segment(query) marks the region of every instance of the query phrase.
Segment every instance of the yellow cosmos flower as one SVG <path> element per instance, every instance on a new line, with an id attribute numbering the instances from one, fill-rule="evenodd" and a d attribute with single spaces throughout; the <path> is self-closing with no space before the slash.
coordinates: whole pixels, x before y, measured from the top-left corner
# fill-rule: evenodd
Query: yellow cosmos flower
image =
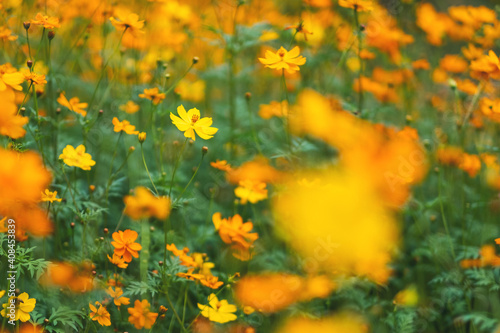
<path id="1" fill-rule="evenodd" d="M 92 156 L 85 152 L 85 145 L 80 145 L 75 149 L 72 145 L 67 145 L 63 150 L 62 154 L 59 157 L 59 159 L 63 159 L 64 163 L 69 166 L 75 166 L 80 168 L 84 170 L 90 170 L 92 166 L 96 164 L 96 162 L 92 160 Z"/>
<path id="2" fill-rule="evenodd" d="M 81 103 L 78 97 L 74 97 L 69 100 L 65 97 L 65 92 L 62 92 L 58 98 L 57 101 L 59 104 L 67 108 L 72 111 L 81 115 L 85 117 L 87 113 L 88 112 L 84 109 L 88 107 L 88 103 Z"/>
<path id="3" fill-rule="evenodd" d="M 124 132 L 131 135 L 135 135 L 140 134 L 138 133 L 140 132 L 135 130 L 135 126 L 130 124 L 130 122 L 126 120 L 120 121 L 119 121 L 117 117 L 112 118 L 112 123 L 114 126 L 114 130 L 115 132 L 119 132 L 123 131 Z"/>
<path id="4" fill-rule="evenodd" d="M 113 26 L 118 30 L 123 29 L 129 31 L 132 35 L 137 37 L 140 34 L 144 34 L 143 28 L 144 26 L 144 20 L 139 20 L 139 16 L 134 13 L 118 13 L 116 18 L 110 16 L 110 20 Z"/>
<path id="5" fill-rule="evenodd" d="M 299 66 L 304 65 L 306 61 L 306 57 L 300 56 L 300 50 L 298 46 L 295 46 L 292 50 L 288 51 L 282 47 L 275 53 L 268 50 L 265 54 L 265 58 L 259 58 L 259 61 L 267 67 L 272 69 L 281 70 L 285 69 L 289 73 L 293 73 L 300 70 Z"/>
<path id="6" fill-rule="evenodd" d="M 34 20 L 32 19 L 30 24 L 43 26 L 46 29 L 51 29 L 58 28 L 60 27 L 59 18 L 54 17 L 50 17 L 41 13 L 37 13 L 37 14 Z"/>
<path id="7" fill-rule="evenodd" d="M 119 108 L 120 110 L 130 114 L 136 113 L 140 108 L 141 107 L 134 102 L 130 100 L 125 104 L 119 106 Z"/>
<path id="8" fill-rule="evenodd" d="M 227 300 L 223 300 L 219 301 L 215 294 L 212 293 L 208 298 L 209 304 L 207 305 L 203 305 L 198 303 L 198 307 L 201 311 L 202 315 L 207 318 L 211 321 L 219 323 L 224 323 L 236 320 L 237 316 L 233 313 L 238 309 L 235 305 L 229 304 Z"/>
<path id="9" fill-rule="evenodd" d="M 61 198 L 57 198 L 57 191 L 52 192 L 48 189 L 45 189 L 44 193 L 43 191 L 41 197 L 41 201 L 53 203 L 54 201 L 61 202 L 62 200 Z"/>
<path id="10" fill-rule="evenodd" d="M 109 312 L 106 309 L 102 304 L 96 301 L 95 304 L 99 306 L 98 310 L 93 304 L 89 303 L 89 307 L 92 312 L 90 314 L 90 318 L 94 321 L 98 321 L 99 324 L 103 326 L 109 326 L 111 325 L 110 316 Z"/>
<path id="11" fill-rule="evenodd" d="M 257 181 L 249 180 L 244 180 L 239 182 L 239 186 L 235 190 L 235 195 L 241 199 L 241 204 L 245 204 L 249 202 L 253 204 L 257 203 L 259 201 L 266 199 L 268 196 L 268 192 L 266 188 L 266 183 Z"/>
<path id="12" fill-rule="evenodd" d="M 126 297 L 122 297 L 123 293 L 123 290 L 119 287 L 115 287 L 115 291 L 111 286 L 105 291 L 112 297 L 113 297 L 115 305 L 118 307 L 122 305 L 126 305 L 130 304 L 130 299 Z"/>
<path id="13" fill-rule="evenodd" d="M 32 298 L 30 299 L 28 293 L 23 293 L 16 297 L 10 297 L 8 303 L 3 304 L 3 309 L 0 314 L 4 317 L 12 318 L 9 316 L 15 312 L 14 321 L 21 320 L 22 322 L 26 322 L 31 318 L 29 313 L 33 311 L 36 303 L 36 299 Z M 7 308 L 12 304 L 16 305 L 15 306 L 14 310 Z"/>
<path id="14" fill-rule="evenodd" d="M 201 139 L 207 140 L 213 137 L 213 136 L 218 130 L 217 128 L 211 127 L 212 123 L 212 118 L 208 117 L 200 118 L 200 113 L 198 109 L 194 108 L 186 112 L 185 108 L 181 104 L 177 109 L 180 118 L 172 113 L 170 113 L 170 117 L 173 123 L 180 131 L 184 132 L 184 136 L 193 140 L 195 140 L 195 131 Z"/>
<path id="15" fill-rule="evenodd" d="M 374 9 L 373 4 L 371 0 L 339 0 L 339 6 L 347 8 L 355 9 L 357 12 L 370 11 Z"/>

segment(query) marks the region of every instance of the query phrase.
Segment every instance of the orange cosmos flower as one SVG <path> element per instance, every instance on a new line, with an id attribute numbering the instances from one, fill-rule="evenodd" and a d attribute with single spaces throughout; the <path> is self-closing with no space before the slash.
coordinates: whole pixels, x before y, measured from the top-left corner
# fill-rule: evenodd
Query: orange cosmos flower
<path id="1" fill-rule="evenodd" d="M 118 30 L 122 30 L 129 31 L 133 36 L 137 36 L 140 34 L 144 34 L 143 28 L 144 26 L 144 20 L 139 20 L 139 16 L 134 13 L 124 14 L 126 13 L 118 13 L 117 18 L 110 17 L 111 24 Z"/>
<path id="2" fill-rule="evenodd" d="M 21 85 L 24 81 L 24 75 L 18 71 L 9 64 L 4 65 L 0 66 L 0 91 L 3 91 L 7 89 L 7 87 L 11 87 L 13 89 L 18 91 L 22 91 L 22 87 Z"/>
<path id="3" fill-rule="evenodd" d="M 31 20 L 31 24 L 36 25 L 40 25 L 42 26 L 46 29 L 51 29 L 58 28 L 60 27 L 59 18 L 51 17 L 44 15 L 41 13 L 37 13 L 37 14 L 34 20 Z"/>
<path id="4" fill-rule="evenodd" d="M 133 308 L 127 308 L 130 315 L 129 319 L 128 319 L 130 323 L 134 325 L 136 329 L 143 329 L 141 328 L 151 329 L 156 320 L 158 316 L 158 313 L 154 313 L 150 311 L 150 303 L 146 300 L 141 300 L 143 301 L 136 300 Z"/>
<path id="5" fill-rule="evenodd" d="M 126 207 L 124 212 L 133 219 L 138 220 L 144 218 L 155 217 L 162 220 L 168 217 L 170 210 L 170 199 L 167 197 L 155 197 L 146 187 L 137 187 L 134 191 L 134 196 L 129 195 L 125 196 L 124 201 Z"/>
<path id="6" fill-rule="evenodd" d="M 26 130 L 22 127 L 29 122 L 29 118 L 17 114 L 18 110 L 17 106 L 14 104 L 15 96 L 14 92 L 9 89 L 0 92 L 0 100 L 3 104 L 0 108 L 0 135 L 4 135 L 9 137 L 13 139 L 24 137 Z"/>
<path id="7" fill-rule="evenodd" d="M 87 113 L 88 112 L 84 109 L 88 107 L 88 103 L 81 103 L 78 97 L 74 97 L 69 100 L 65 97 L 65 92 L 62 92 L 58 98 L 57 97 L 57 102 L 61 105 L 76 113 L 81 115 L 85 117 Z"/>
<path id="8" fill-rule="evenodd" d="M 85 152 L 85 145 L 80 145 L 75 149 L 72 145 L 67 145 L 63 150 L 62 154 L 59 157 L 59 159 L 63 159 L 64 163 L 69 166 L 75 166 L 80 168 L 83 170 L 90 170 L 92 166 L 96 164 L 96 162 L 92 160 L 92 156 Z"/>
<path id="9" fill-rule="evenodd" d="M 119 109 L 129 114 L 137 113 L 136 112 L 140 109 L 139 105 L 138 105 L 132 101 L 127 101 L 127 103 L 119 106 Z"/>
<path id="10" fill-rule="evenodd" d="M 370 0 L 339 0 L 338 4 L 342 7 L 347 8 L 355 9 L 355 10 L 360 12 L 373 10 L 373 2 Z"/>
<path id="11" fill-rule="evenodd" d="M 126 120 L 120 121 L 119 121 L 117 117 L 112 118 L 112 122 L 114 126 L 114 130 L 115 132 L 119 132 L 123 131 L 128 134 L 132 135 L 136 135 L 140 132 L 135 130 L 135 126 L 130 124 L 130 122 Z"/>
<path id="12" fill-rule="evenodd" d="M 259 58 L 259 61 L 267 67 L 278 70 L 282 70 L 286 69 L 288 73 L 293 73 L 300 70 L 299 66 L 304 65 L 306 61 L 306 57 L 300 56 L 300 50 L 298 46 L 295 46 L 292 50 L 288 51 L 282 47 L 275 53 L 269 50 L 265 54 L 265 58 Z"/>
<path id="13" fill-rule="evenodd" d="M 11 30 L 4 26 L 1 26 L 0 29 L 0 40 L 3 40 L 4 42 L 9 41 L 13 41 L 17 40 L 18 36 L 14 35 Z"/>
<path id="14" fill-rule="evenodd" d="M 128 262 L 127 264 L 122 256 L 119 256 L 114 253 L 113 252 L 113 256 L 111 258 L 108 254 L 107 256 L 110 262 L 120 268 L 124 268 L 124 269 L 128 267 Z"/>
<path id="15" fill-rule="evenodd" d="M 45 75 L 38 74 L 33 72 L 26 72 L 24 75 L 26 81 L 28 81 L 35 85 L 43 85 L 47 83 Z"/>
<path id="16" fill-rule="evenodd" d="M 176 116 L 172 113 L 169 114 L 173 124 L 181 131 L 184 132 L 185 137 L 190 138 L 194 141 L 196 139 L 195 134 L 195 131 L 201 139 L 207 140 L 213 137 L 213 136 L 218 130 L 217 128 L 211 127 L 212 123 L 212 118 L 208 117 L 204 117 L 200 119 L 200 113 L 198 109 L 194 108 L 186 112 L 185 108 L 182 105 L 177 108 L 177 111 L 180 117 Z"/>
<path id="17" fill-rule="evenodd" d="M 269 119 L 273 117 L 273 116 L 280 117 L 286 117 L 288 114 L 288 102 L 286 101 L 282 101 L 281 103 L 276 101 L 273 101 L 269 103 L 271 104 L 266 105 L 264 104 L 260 105 L 259 110 L 259 116 L 264 119 Z"/>
<path id="18" fill-rule="evenodd" d="M 210 165 L 214 168 L 218 169 L 222 171 L 227 171 L 231 170 L 231 165 L 225 160 L 218 160 L 217 158 L 216 162 L 210 162 Z"/>
<path id="19" fill-rule="evenodd" d="M 253 228 L 253 223 L 249 222 L 243 223 L 242 217 L 237 214 L 231 218 L 221 219 L 221 213 L 218 212 L 213 215 L 212 219 L 216 230 L 224 243 L 233 245 L 233 250 L 237 250 L 233 254 L 235 257 L 241 260 L 247 260 L 251 258 L 249 251 L 253 244 L 258 238 L 258 233 L 249 233 Z"/>
<path id="20" fill-rule="evenodd" d="M 126 305 L 130 304 L 129 298 L 123 297 L 120 296 L 123 295 L 123 290 L 119 287 L 115 287 L 115 291 L 111 286 L 105 291 L 112 297 L 113 297 L 115 305 L 118 307 L 120 307 L 122 305 Z"/>
<path id="21" fill-rule="evenodd" d="M 89 302 L 89 307 L 91 311 L 90 316 L 89 314 L 90 318 L 94 321 L 97 321 L 100 325 L 105 326 L 109 326 L 111 325 L 110 316 L 109 312 L 106 309 L 102 304 L 96 301 L 95 304 L 100 307 L 98 309 L 93 305 Z"/>
<path id="22" fill-rule="evenodd" d="M 239 186 L 235 190 L 235 195 L 241 199 L 241 204 L 245 204 L 249 202 L 253 204 L 257 203 L 259 201 L 266 199 L 268 196 L 268 192 L 266 188 L 266 183 L 250 180 L 243 180 L 239 182 Z"/>
<path id="23" fill-rule="evenodd" d="M 137 95 L 141 98 L 147 99 L 151 100 L 154 105 L 157 105 L 166 97 L 165 93 L 160 93 L 158 88 L 156 87 L 154 88 L 148 89 L 144 89 L 144 93 Z"/>
<path id="24" fill-rule="evenodd" d="M 465 269 L 476 267 L 476 268 L 490 266 L 496 267 L 500 266 L 500 257 L 496 253 L 495 247 L 492 245 L 485 245 L 481 247 L 479 254 L 480 254 L 480 259 L 465 259 L 460 261 L 461 267 Z M 498 243 L 498 239 L 494 240 L 499 244 Z"/>
<path id="25" fill-rule="evenodd" d="M 496 54 L 491 49 L 488 54 L 489 55 L 484 55 L 477 59 L 472 61 L 470 65 L 471 75 L 474 78 L 482 78 L 486 79 L 491 78 L 496 79 L 500 79 L 500 61 Z"/>
<path id="26" fill-rule="evenodd" d="M 124 231 L 113 232 L 112 237 L 114 241 L 110 243 L 115 247 L 114 252 L 117 256 L 122 256 L 126 262 L 131 262 L 133 257 L 138 258 L 139 256 L 138 251 L 142 250 L 142 246 L 138 243 L 134 243 L 138 236 L 138 232 L 128 229 Z"/>
<path id="27" fill-rule="evenodd" d="M 42 192 L 41 199 L 42 200 L 40 201 L 53 203 L 54 201 L 61 202 L 62 200 L 61 198 L 57 198 L 57 191 L 52 192 L 48 189 L 45 189 L 45 192 Z"/>

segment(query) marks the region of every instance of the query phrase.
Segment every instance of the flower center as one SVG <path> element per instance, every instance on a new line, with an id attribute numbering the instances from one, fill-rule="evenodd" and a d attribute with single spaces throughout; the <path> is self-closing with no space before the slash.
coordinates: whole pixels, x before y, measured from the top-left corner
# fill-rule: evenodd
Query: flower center
<path id="1" fill-rule="evenodd" d="M 216 306 L 217 310 L 222 306 L 221 302 L 217 302 Z"/>
<path id="2" fill-rule="evenodd" d="M 197 122 L 199 118 L 199 116 L 195 114 L 193 115 L 192 116 L 191 121 L 193 124 Z"/>
<path id="3" fill-rule="evenodd" d="M 278 51 L 278 55 L 282 58 L 285 56 L 285 52 L 281 50 L 282 51 Z"/>

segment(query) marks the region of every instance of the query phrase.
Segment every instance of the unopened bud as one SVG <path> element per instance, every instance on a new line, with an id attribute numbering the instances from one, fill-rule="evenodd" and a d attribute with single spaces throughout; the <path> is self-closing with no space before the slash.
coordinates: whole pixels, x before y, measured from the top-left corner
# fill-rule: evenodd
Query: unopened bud
<path id="1" fill-rule="evenodd" d="M 47 36 L 48 36 L 49 41 L 52 41 L 50 40 L 54 39 L 55 35 L 55 32 L 51 30 L 52 31 L 49 31 Z"/>
<path id="2" fill-rule="evenodd" d="M 204 146 L 202 148 L 202 153 L 203 155 L 207 154 L 208 150 L 208 147 Z"/>
<path id="3" fill-rule="evenodd" d="M 71 222 L 70 225 L 71 228 L 74 228 L 75 227 L 75 223 L 73 222 Z"/>
<path id="4" fill-rule="evenodd" d="M 89 185 L 89 190 L 92 192 L 94 192 L 96 188 L 95 185 Z"/>
<path id="5" fill-rule="evenodd" d="M 109 233 L 109 229 L 108 228 L 104 228 L 103 230 L 105 234 L 108 234 Z"/>
<path id="6" fill-rule="evenodd" d="M 163 266 L 164 262 L 162 261 L 160 261 L 158 262 L 159 266 Z"/>
<path id="7" fill-rule="evenodd" d="M 28 30 L 30 27 L 31 23 L 26 21 L 27 22 L 23 22 L 23 25 L 26 30 Z"/>
<path id="8" fill-rule="evenodd" d="M 136 148 L 134 146 L 130 146 L 129 149 L 129 153 L 130 153 L 134 152 Z"/>
<path id="9" fill-rule="evenodd" d="M 145 141 L 147 136 L 146 132 L 140 132 L 138 135 L 138 139 L 141 144 Z"/>
<path id="10" fill-rule="evenodd" d="M 195 64 L 199 62 L 199 58 L 195 56 L 194 58 L 193 56 L 192 63 Z"/>
<path id="11" fill-rule="evenodd" d="M 99 116 L 102 116 L 104 112 L 101 108 L 98 113 Z"/>
<path id="12" fill-rule="evenodd" d="M 32 60 L 28 60 L 27 63 L 28 68 L 32 68 L 33 64 L 33 61 Z"/>

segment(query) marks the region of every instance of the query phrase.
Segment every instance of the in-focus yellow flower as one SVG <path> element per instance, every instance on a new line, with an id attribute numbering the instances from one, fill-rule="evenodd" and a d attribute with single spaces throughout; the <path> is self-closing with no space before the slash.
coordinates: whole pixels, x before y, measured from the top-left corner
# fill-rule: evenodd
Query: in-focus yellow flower
<path id="1" fill-rule="evenodd" d="M 105 326 L 109 326 L 111 325 L 110 316 L 109 312 L 106 309 L 102 304 L 96 301 L 95 304 L 100 307 L 98 309 L 93 305 L 89 302 L 89 307 L 92 312 L 91 312 L 89 316 L 93 321 L 97 321 L 100 325 Z"/>
<path id="2" fill-rule="evenodd" d="M 219 301 L 215 294 L 212 293 L 208 298 L 209 304 L 207 305 L 203 305 L 198 303 L 198 307 L 201 311 L 202 315 L 207 318 L 211 321 L 219 323 L 225 323 L 236 320 L 237 316 L 233 313 L 237 311 L 237 307 L 235 305 L 229 304 L 227 300 L 223 300 Z"/>
<path id="3" fill-rule="evenodd" d="M 166 96 L 165 93 L 160 93 L 158 88 L 156 87 L 154 88 L 148 89 L 144 89 L 143 93 L 138 95 L 141 98 L 147 99 L 151 100 L 154 105 L 158 105 Z"/>
<path id="4" fill-rule="evenodd" d="M 119 109 L 129 114 L 137 113 L 136 112 L 140 109 L 139 105 L 134 102 L 130 100 L 126 102 L 128 103 L 119 106 Z"/>
<path id="5" fill-rule="evenodd" d="M 268 192 L 266 188 L 266 183 L 250 180 L 243 180 L 239 182 L 239 186 L 235 190 L 235 195 L 241 199 L 241 204 L 245 204 L 249 202 L 253 204 L 257 203 L 259 201 L 266 199 L 268 196 Z"/>
<path id="6" fill-rule="evenodd" d="M 30 315 L 29 313 L 33 311 L 35 307 L 36 303 L 36 299 L 32 298 L 30 299 L 28 294 L 25 292 L 16 297 L 10 297 L 7 303 L 3 305 L 3 309 L 1 312 L 2 316 L 11 319 L 15 321 L 20 320 L 24 323 L 30 319 Z M 11 311 L 8 307 L 12 304 L 14 304 L 15 308 L 14 310 L 15 312 L 14 318 L 10 317 Z"/>
<path id="7" fill-rule="evenodd" d="M 213 137 L 213 136 L 218 130 L 217 128 L 211 127 L 212 123 L 212 118 L 208 117 L 204 117 L 200 119 L 200 113 L 198 109 L 194 108 L 186 112 L 185 108 L 182 105 L 177 108 L 177 111 L 180 117 L 176 116 L 172 113 L 170 113 L 170 117 L 173 123 L 180 131 L 184 132 L 184 137 L 191 138 L 194 142 L 195 138 L 195 131 L 201 139 L 207 140 Z"/>
<path id="8" fill-rule="evenodd" d="M 304 65 L 306 61 L 306 57 L 300 56 L 300 50 L 298 46 L 295 46 L 292 50 L 288 51 L 282 47 L 275 53 L 268 50 L 265 54 L 265 58 L 259 58 L 259 61 L 267 67 L 278 70 L 286 69 L 288 73 L 293 73 L 300 70 L 299 66 Z"/>
<path id="9" fill-rule="evenodd" d="M 136 300 L 133 308 L 127 308 L 130 315 L 128 319 L 130 323 L 134 325 L 136 329 L 143 329 L 141 328 L 151 329 L 156 320 L 158 316 L 158 313 L 154 313 L 150 311 L 150 303 L 146 300 L 141 300 L 143 301 Z"/>
<path id="10" fill-rule="evenodd" d="M 57 101 L 60 105 L 64 106 L 70 110 L 85 117 L 87 113 L 88 112 L 84 109 L 88 107 L 88 103 L 81 103 L 78 97 L 74 97 L 69 100 L 65 97 L 65 92 L 62 92 L 58 98 Z"/>
<path id="11" fill-rule="evenodd" d="M 114 130 L 115 132 L 119 132 L 123 131 L 124 132 L 131 135 L 135 135 L 140 134 L 138 133 L 140 132 L 135 130 L 135 126 L 130 124 L 130 122 L 126 120 L 120 121 L 119 121 L 117 117 L 112 118 L 112 123 L 114 126 Z"/>
<path id="12" fill-rule="evenodd" d="M 373 10 L 373 2 L 370 0 L 339 0 L 339 6 L 347 8 L 355 9 L 357 12 L 369 11 Z"/>
<path id="13" fill-rule="evenodd" d="M 64 163 L 69 166 L 75 166 L 80 168 L 84 170 L 90 170 L 92 166 L 96 164 L 96 162 L 92 160 L 92 156 L 85 152 L 85 145 L 80 145 L 75 148 L 71 145 L 67 145 L 63 150 L 62 154 L 59 157 L 59 159 L 63 159 Z"/>
<path id="14" fill-rule="evenodd" d="M 146 187 L 137 187 L 134 191 L 134 196 L 130 195 L 124 197 L 125 208 L 124 213 L 133 219 L 138 220 L 144 218 L 155 217 L 161 220 L 165 219 L 170 214 L 170 201 L 168 197 L 156 197 Z"/>
<path id="15" fill-rule="evenodd" d="M 45 189 L 45 192 L 42 192 L 41 200 L 44 202 L 48 202 L 53 203 L 54 201 L 61 202 L 62 200 L 61 198 L 57 198 L 57 191 L 52 192 L 48 189 Z"/>
<path id="16" fill-rule="evenodd" d="M 144 34 L 144 31 L 142 29 L 144 26 L 144 20 L 139 20 L 139 16 L 134 13 L 127 13 L 129 14 L 122 13 L 118 13 L 117 18 L 111 17 L 110 16 L 110 20 L 113 25 L 118 30 L 124 29 L 132 34 L 132 35 L 137 36 L 140 34 Z"/>

